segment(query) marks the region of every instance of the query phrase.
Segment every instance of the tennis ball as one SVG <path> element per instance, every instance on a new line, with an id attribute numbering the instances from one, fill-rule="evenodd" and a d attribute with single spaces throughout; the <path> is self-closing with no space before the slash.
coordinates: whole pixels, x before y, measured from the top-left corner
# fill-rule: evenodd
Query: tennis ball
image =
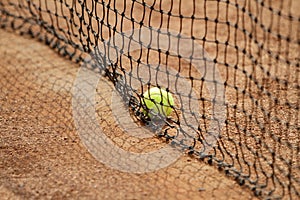
<path id="1" fill-rule="evenodd" d="M 171 114 L 172 110 L 171 106 L 175 105 L 174 104 L 174 100 L 171 94 L 165 90 L 157 87 L 152 87 L 143 94 L 142 103 L 149 111 L 152 111 L 152 113 L 156 115 L 158 114 L 164 116 L 168 116 Z M 151 118 L 153 118 L 151 112 L 148 112 L 144 111 L 144 113 L 148 115 Z"/>

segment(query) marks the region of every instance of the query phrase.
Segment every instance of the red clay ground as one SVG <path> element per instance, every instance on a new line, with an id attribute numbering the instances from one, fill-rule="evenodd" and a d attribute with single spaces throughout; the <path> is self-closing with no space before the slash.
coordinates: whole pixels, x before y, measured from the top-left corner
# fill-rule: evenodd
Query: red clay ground
<path id="1" fill-rule="evenodd" d="M 1 101 L 0 130 L 1 134 L 0 141 L 1 160 L 0 165 L 0 194 L 8 199 L 41 198 L 46 199 L 72 199 L 76 198 L 101 199 L 214 199 L 240 199 L 241 195 L 245 199 L 253 199 L 252 193 L 246 188 L 240 186 L 215 168 L 197 160 L 184 156 L 170 166 L 155 172 L 143 174 L 131 174 L 118 171 L 105 166 L 92 157 L 83 145 L 75 129 L 72 118 L 70 88 L 79 66 L 62 58 L 46 46 L 32 39 L 26 38 L 1 30 L 0 34 L 1 54 L 1 90 L 0 97 Z M 107 124 L 107 130 L 114 130 L 114 124 Z"/>
<path id="2" fill-rule="evenodd" d="M 107 167 L 92 156 L 87 150 L 80 139 L 73 120 L 71 90 L 79 66 L 61 57 L 47 46 L 27 37 L 0 29 L 0 134 L 0 195 L 6 199 L 255 199 L 252 192 L 247 187 L 238 185 L 231 177 L 227 177 L 213 166 L 185 155 L 168 167 L 151 173 L 139 174 L 126 173 Z M 291 103 L 297 104 L 297 91 L 293 86 L 299 84 L 297 77 L 298 72 L 290 74 L 290 70 L 296 69 L 283 64 L 279 67 L 274 67 L 279 63 L 272 63 L 269 55 L 263 52 L 259 60 L 265 67 L 269 67 L 271 75 L 284 80 L 288 75 L 291 82 L 291 88 L 277 89 L 282 86 L 267 78 L 258 67 L 254 70 L 250 59 L 244 58 L 241 52 L 236 53 L 232 47 L 225 50 L 221 44 L 218 49 L 215 43 L 206 42 L 204 46 L 211 56 L 221 62 L 225 61 L 232 66 L 236 63 L 243 67 L 247 72 L 256 76 L 257 80 L 284 101 L 288 96 Z M 163 141 L 153 138 L 145 141 L 131 140 L 123 132 L 111 116 L 111 111 L 108 103 L 103 101 L 108 116 L 99 116 L 98 120 L 106 134 L 110 136 L 118 146 L 126 139 L 122 147 L 134 150 L 141 148 L 151 150 L 165 145 Z M 206 39 L 224 41 L 229 37 L 229 44 L 237 43 L 241 48 L 245 48 L 254 55 L 258 50 L 255 45 L 248 45 L 254 41 L 245 40 L 242 31 L 238 31 L 236 38 L 233 28 L 227 36 L 226 27 L 219 23 L 216 35 L 214 22 L 208 22 Z M 237 11 L 232 3 L 227 13 L 223 12 L 226 8 L 225 3 L 221 4 L 217 13 L 216 2 L 207 1 L 207 15 L 211 20 L 218 15 L 219 20 L 227 20 L 234 22 L 239 18 L 239 26 L 254 32 L 248 17 L 241 14 L 237 15 Z M 268 102 L 266 96 L 253 88 L 253 93 L 263 107 L 270 109 L 281 119 L 291 118 L 291 124 L 296 125 L 299 113 L 293 113 L 283 106 L 279 108 Z M 226 93 L 229 104 L 252 111 L 260 120 L 263 115 L 253 104 L 248 97 L 242 100 L 241 94 L 236 94 L 233 88 L 228 87 Z M 245 84 L 244 74 L 235 71 L 231 66 L 228 71 L 224 68 L 220 71 L 223 77 L 229 76 L 226 80 L 228 84 L 234 85 L 241 89 L 251 89 L 249 82 Z M 227 136 L 235 141 L 239 139 L 253 149 L 257 147 L 252 137 L 240 136 L 234 126 L 229 126 Z M 228 108 L 230 122 L 244 125 L 243 114 Z M 286 149 L 271 140 L 265 142 L 273 148 L 277 148 L 279 154 L 286 158 L 290 156 L 290 149 Z M 287 131 L 286 139 L 296 146 L 299 142 L 299 137 L 295 129 L 291 125 L 291 130 Z M 276 124 L 271 121 L 267 127 L 271 133 L 280 135 L 285 126 Z M 278 49 L 276 38 L 269 37 L 267 47 L 276 53 Z M 270 137 L 262 134 L 257 125 L 251 123 L 248 127 L 258 137 Z M 292 63 L 296 63 L 299 53 L 297 49 L 290 51 L 288 56 Z M 193 30 L 200 38 L 204 36 L 205 25 L 201 24 Z M 282 35 L 288 34 L 287 23 L 280 26 L 272 26 L 272 32 L 276 32 L 276 27 L 281 30 Z M 264 25 L 268 25 L 272 18 L 275 25 L 278 20 L 275 16 L 262 16 Z M 152 14 L 152 26 L 159 26 L 160 14 Z M 239 151 L 228 141 L 224 139 L 224 145 L 227 150 Z M 142 8 L 136 4 L 134 18 L 139 19 Z M 293 157 L 294 173 L 299 163 L 299 154 Z M 187 3 L 181 12 L 185 15 L 190 14 L 190 8 Z M 189 34 L 190 24 L 184 22 L 183 33 Z M 256 38 L 263 39 L 264 33 L 257 27 Z M 172 29 L 178 29 L 178 18 L 172 20 Z M 296 16 L 299 5 L 294 3 L 291 12 Z M 256 14 L 255 4 L 249 5 L 245 7 Z M 273 1 L 272 7 L 280 9 L 280 1 Z M 204 17 L 203 8 L 199 7 L 197 17 Z M 254 161 L 253 155 L 245 153 L 245 159 Z M 263 164 L 258 170 L 272 171 Z M 280 179 L 287 182 L 287 177 L 280 177 L 280 172 L 276 171 Z M 99 99 L 106 99 L 105 94 L 100 92 Z M 131 23 L 124 23 L 124 29 L 130 28 Z M 175 67 L 179 64 L 171 60 L 169 64 Z M 167 9 L 169 5 L 167 1 L 161 6 Z M 241 162 L 241 168 L 247 170 L 246 164 Z M 296 32 L 291 34 L 292 39 L 297 38 Z M 178 6 L 173 9 L 173 15 L 178 11 Z M 43 20 L 49 20 L 46 12 Z M 62 20 L 60 25 L 65 29 L 64 24 Z M 114 20 L 112 11 L 110 19 Z M 122 8 L 122 3 L 116 7 Z M 284 10 L 288 5 L 282 5 Z M 262 152 L 267 150 L 260 147 Z M 72 38 L 75 42 L 79 38 Z M 49 2 L 49 7 L 54 6 Z M 107 36 L 105 29 L 103 34 Z M 158 59 L 153 56 L 153 60 Z M 245 18 L 246 22 L 241 21 Z"/>

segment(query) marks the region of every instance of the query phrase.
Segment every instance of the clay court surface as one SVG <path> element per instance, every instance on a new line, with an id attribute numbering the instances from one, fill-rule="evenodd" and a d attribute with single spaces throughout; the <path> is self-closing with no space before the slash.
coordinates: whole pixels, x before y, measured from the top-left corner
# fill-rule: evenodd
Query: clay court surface
<path id="1" fill-rule="evenodd" d="M 167 168 L 155 172 L 144 174 L 129 174 L 108 168 L 92 157 L 82 144 L 76 132 L 72 119 L 70 87 L 79 66 L 61 57 L 46 46 L 33 39 L 24 37 L 1 30 L 1 75 L 5 77 L 1 82 L 1 150 L 2 154 L 1 169 L 1 195 L 7 198 L 42 198 L 65 199 L 82 198 L 139 199 L 147 198 L 152 199 L 180 198 L 185 199 L 213 198 L 224 199 L 239 199 L 241 195 L 246 199 L 252 199 L 252 193 L 218 171 L 215 166 L 210 166 L 197 160 L 184 156 Z M 103 128 L 109 131 L 116 130 L 113 123 Z"/>
<path id="2" fill-rule="evenodd" d="M 0 198 L 5 199 L 256 199 L 253 192 L 246 186 L 240 186 L 231 176 L 227 176 L 214 165 L 210 165 L 206 162 L 184 154 L 175 162 L 169 166 L 157 171 L 139 174 L 122 172 L 104 165 L 92 156 L 82 142 L 74 124 L 72 105 L 72 88 L 80 65 L 62 56 L 45 44 L 27 35 L 20 35 L 8 28 L 0 30 L 0 155 Z M 167 145 L 164 140 L 155 137 L 143 140 L 135 139 L 123 135 L 122 130 L 112 115 L 110 105 L 111 100 L 106 96 L 114 86 L 110 85 L 106 90 L 98 93 L 98 119 L 104 133 L 108 135 L 116 144 L 129 151 L 151 151 Z M 288 112 L 292 122 L 297 125 L 298 113 L 290 113 L 283 108 L 276 115 L 282 119 Z M 299 135 L 296 128 L 292 128 L 287 137 L 296 147 Z M 289 95 L 291 102 L 297 103 L 299 96 L 298 91 L 290 89 L 289 92 L 283 91 L 285 97 Z M 214 58 L 216 53 L 214 44 L 207 43 L 205 47 L 207 52 Z M 226 95 L 229 102 L 235 102 L 237 96 L 229 88 Z M 244 83 L 244 79 L 240 77 L 237 81 L 230 77 L 226 80 L 241 87 Z M 281 126 L 272 125 L 268 128 L 275 134 L 280 134 Z M 290 57 L 295 63 L 300 53 L 296 50 L 290 52 Z M 228 63 L 236 63 L 236 53 L 226 57 Z M 286 76 L 287 66 L 283 66 L 279 70 L 278 76 Z M 245 59 L 243 63 L 245 70 L 251 70 L 250 60 Z M 290 74 L 290 80 L 297 84 L 297 76 L 299 72 Z M 253 105 L 246 100 L 242 102 L 245 109 L 252 109 Z M 278 87 L 266 79 L 266 85 L 271 89 Z M 220 48 L 218 52 L 220 62 L 223 58 L 224 49 Z M 293 158 L 295 163 L 294 171 L 299 163 L 299 155 Z M 207 14 L 213 16 L 217 9 L 210 8 Z M 224 141 L 224 146 L 230 151 L 234 147 Z M 269 61 L 267 56 L 262 56 L 260 62 L 265 63 Z M 230 120 L 237 122 L 233 117 L 233 111 L 229 109 Z M 229 72 L 225 70 L 219 70 L 224 78 Z M 282 146 L 281 155 L 289 154 Z M 258 81 L 263 81 L 265 77 L 261 77 L 257 72 Z M 224 39 L 228 36 L 220 34 L 219 40 Z M 200 35 L 203 27 L 197 27 Z M 243 37 L 239 37 L 237 41 L 242 43 Z M 213 32 L 213 25 L 207 27 Z M 251 159 L 250 155 L 245 155 L 246 159 Z M 235 21 L 234 15 L 228 15 Z M 175 62 L 171 61 L 171 65 L 176 66 Z M 296 70 L 292 66 L 289 70 Z M 233 126 L 232 133 L 236 132 Z M 188 65 L 183 62 L 183 67 Z M 271 43 L 269 47 L 274 48 Z M 261 133 L 257 132 L 259 138 Z M 187 8 L 184 12 L 189 12 Z M 258 37 L 263 36 L 258 33 Z M 295 174 L 296 178 L 300 176 Z"/>

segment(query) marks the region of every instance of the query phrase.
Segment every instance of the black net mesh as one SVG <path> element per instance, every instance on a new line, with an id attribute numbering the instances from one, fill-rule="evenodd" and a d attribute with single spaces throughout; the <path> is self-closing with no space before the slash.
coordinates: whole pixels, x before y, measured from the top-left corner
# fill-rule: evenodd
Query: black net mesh
<path id="1" fill-rule="evenodd" d="M 90 167 L 79 163 L 87 154 L 81 145 L 77 134 L 94 157 L 109 165 L 115 163 L 126 172 L 141 172 L 142 167 L 146 171 L 162 167 L 169 158 L 177 158 L 177 154 L 159 152 L 154 161 L 149 157 L 144 160 L 131 154 L 133 161 L 138 161 L 138 166 L 131 166 L 129 161 L 123 166 L 114 159 L 122 160 L 122 152 L 100 147 L 113 143 L 126 151 L 140 153 L 162 147 L 168 142 L 173 149 L 188 157 L 189 163 L 180 163 L 167 168 L 150 181 L 157 180 L 164 191 L 177 190 L 176 198 L 188 197 L 180 189 L 189 191 L 199 198 L 203 189 L 213 193 L 218 188 L 226 188 L 208 198 L 220 198 L 230 190 L 238 190 L 229 181 L 224 187 L 218 178 L 205 181 L 210 174 L 218 176 L 225 175 L 231 180 L 236 180 L 243 190 L 250 190 L 260 198 L 298 199 L 300 195 L 300 141 L 299 112 L 300 98 L 299 69 L 300 34 L 300 2 L 296 0 L 189 0 L 125 0 L 121 1 L 53 0 L 21 0 L 17 1 L 1 0 L 0 5 L 0 26 L 7 31 L 33 37 L 43 42 L 60 54 L 78 63 L 79 68 L 47 51 L 47 47 L 34 48 L 29 41 L 19 44 L 2 32 L 3 53 L 1 75 L 2 130 L 8 133 L 1 135 L 1 150 L 4 156 L 2 168 L 15 164 L 8 161 L 11 157 L 9 152 L 18 150 L 9 148 L 19 133 L 25 134 L 28 130 L 8 127 L 18 127 L 29 121 L 44 127 L 31 130 L 39 139 L 41 146 L 46 143 L 51 132 L 63 133 L 60 139 L 55 139 L 52 145 L 78 161 L 77 166 L 81 169 Z M 152 87 L 163 88 L 174 97 L 171 116 L 150 118 L 143 102 L 143 93 Z M 98 131 L 99 123 L 106 132 L 107 138 L 98 137 L 94 133 Z M 8 187 L 7 180 L 11 181 L 11 173 L 6 171 L 2 177 L 3 184 Z M 115 177 L 111 182 L 122 184 L 117 175 L 107 170 L 107 176 Z M 149 131 L 154 134 L 152 138 L 143 138 L 137 134 Z M 136 175 L 130 175 L 125 181 L 138 184 Z M 109 197 L 117 191 L 107 188 L 102 188 Z M 129 189 L 123 182 L 124 189 L 136 194 L 142 192 Z M 153 193 L 159 198 L 170 197 L 159 192 Z M 205 171 L 207 164 L 212 165 L 210 173 Z M 197 187 L 199 191 L 188 189 L 190 185 Z M 95 173 L 97 164 L 90 162 Z M 135 129 L 126 123 L 132 120 Z M 172 182 L 181 182 L 177 185 L 168 186 Z M 94 88 L 96 95 L 89 97 Z M 174 180 L 170 178 L 173 173 L 177 174 Z M 19 109 L 16 113 L 7 108 Z M 238 195 L 246 195 L 242 192 L 232 193 Z M 23 54 L 27 59 L 18 59 Z M 50 155 L 50 159 L 55 160 L 55 155 Z M 149 191 L 145 188 L 138 189 L 142 191 Z M 91 103 L 91 109 L 85 105 Z M 128 134 L 121 133 L 126 129 Z M 207 175 L 202 179 L 204 171 Z M 96 102 L 90 102 L 94 97 Z"/>

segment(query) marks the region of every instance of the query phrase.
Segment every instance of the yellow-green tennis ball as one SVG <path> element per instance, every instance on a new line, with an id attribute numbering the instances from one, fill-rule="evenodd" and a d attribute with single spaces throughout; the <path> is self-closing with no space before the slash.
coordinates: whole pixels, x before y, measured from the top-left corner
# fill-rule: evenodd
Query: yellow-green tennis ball
<path id="1" fill-rule="evenodd" d="M 161 89 L 157 87 L 152 87 L 143 94 L 142 104 L 143 102 L 143 104 L 150 112 L 148 112 L 148 116 L 151 118 L 153 117 L 151 113 L 159 114 L 163 116 L 169 116 L 173 110 L 171 106 L 175 105 L 174 104 L 174 100 L 171 93 L 170 93 L 163 89 Z"/>

